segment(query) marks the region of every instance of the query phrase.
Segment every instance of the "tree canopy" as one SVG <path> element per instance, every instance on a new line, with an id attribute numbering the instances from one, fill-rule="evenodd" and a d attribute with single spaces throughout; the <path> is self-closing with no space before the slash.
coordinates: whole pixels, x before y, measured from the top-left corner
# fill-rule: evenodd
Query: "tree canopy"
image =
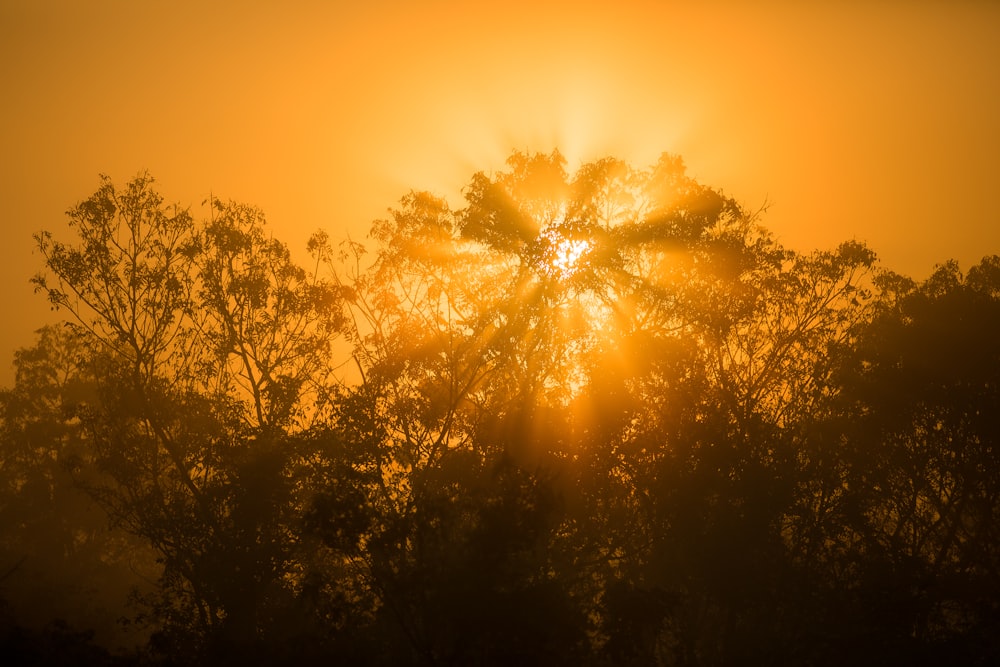
<path id="1" fill-rule="evenodd" d="M 35 236 L 44 264 L 33 284 L 68 321 L 40 329 L 36 345 L 16 353 L 16 385 L 0 393 L 0 587 L 3 652 L 95 664 L 220 664 L 237 663 L 687 665 L 987 664 L 1000 658 L 1000 393 L 1000 257 L 988 256 L 966 273 L 949 261 L 921 284 L 882 268 L 874 252 L 857 240 L 805 254 L 783 247 L 763 226 L 764 215 L 689 177 L 680 158 L 668 154 L 646 169 L 609 157 L 568 171 L 564 157 L 513 153 L 503 171 L 473 174 L 459 209 L 427 192 L 411 192 L 372 226 L 368 241 L 334 244 L 323 231 L 309 239 L 303 268 L 254 206 L 211 198 L 203 221 L 163 199 L 146 173 L 120 187 L 104 177 L 94 195 L 69 210 L 70 241 L 47 231 Z"/>

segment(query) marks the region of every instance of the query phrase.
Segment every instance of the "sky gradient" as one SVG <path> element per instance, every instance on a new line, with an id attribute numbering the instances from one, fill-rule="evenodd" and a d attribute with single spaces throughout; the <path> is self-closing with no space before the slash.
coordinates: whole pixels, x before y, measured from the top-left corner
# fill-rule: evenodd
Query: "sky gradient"
<path id="1" fill-rule="evenodd" d="M 664 151 L 681 154 L 693 176 L 754 208 L 771 203 L 763 223 L 795 250 L 827 249 L 849 238 L 868 242 L 888 267 L 922 280 L 937 263 L 956 258 L 964 270 L 987 254 L 1000 253 L 1000 214 L 994 204 L 1000 180 L 1000 2 L 677 3 L 673 2 L 564 3 L 372 2 L 167 2 L 0 0 L 0 230 L 0 309 L 0 385 L 10 385 L 12 350 L 32 343 L 34 330 L 54 318 L 27 280 L 42 267 L 30 235 L 43 229 L 65 234 L 65 210 L 97 189 L 101 172 L 122 184 L 144 168 L 156 177 L 162 194 L 202 215 L 201 202 L 211 193 L 262 207 L 274 233 L 299 252 L 313 229 L 325 228 L 333 238 L 363 239 L 370 223 L 410 189 L 429 189 L 461 207 L 460 191 L 475 171 L 499 169 L 512 150 L 563 152 L 571 168 L 611 154 L 638 166 L 650 165 Z"/>

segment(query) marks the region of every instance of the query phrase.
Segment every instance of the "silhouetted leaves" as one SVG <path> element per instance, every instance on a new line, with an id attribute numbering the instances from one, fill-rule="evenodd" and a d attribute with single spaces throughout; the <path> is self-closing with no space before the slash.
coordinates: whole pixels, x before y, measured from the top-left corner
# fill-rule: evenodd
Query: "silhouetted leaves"
<path id="1" fill-rule="evenodd" d="M 689 177 L 680 158 L 666 154 L 647 170 L 608 157 L 568 173 L 564 157 L 514 153 L 500 172 L 472 176 L 461 210 L 428 193 L 412 192 L 371 229 L 370 247 L 349 241 L 336 252 L 323 232 L 308 241 L 313 270 L 300 267 L 254 207 L 211 199 L 206 221 L 163 203 L 147 174 L 118 189 L 109 180 L 69 214 L 75 242 L 36 236 L 48 270 L 33 281 L 78 324 L 41 330 L 37 346 L 18 352 L 16 386 L 0 394 L 0 578 L 0 593 L 12 603 L 4 646 L 56 660 L 115 661 L 81 634 L 43 622 L 62 614 L 87 623 L 86 606 L 72 587 L 105 586 L 127 568 L 141 573 L 130 614 L 147 651 L 119 659 L 184 664 L 236 663 L 686 665 L 987 664 L 1000 658 L 1000 420 L 1000 258 L 988 257 L 964 274 L 952 261 L 921 284 L 879 268 L 874 252 L 855 240 L 805 255 L 783 247 L 761 225 L 758 213 Z M 30 618 L 23 601 L 30 590 L 58 591 L 55 601 Z"/>

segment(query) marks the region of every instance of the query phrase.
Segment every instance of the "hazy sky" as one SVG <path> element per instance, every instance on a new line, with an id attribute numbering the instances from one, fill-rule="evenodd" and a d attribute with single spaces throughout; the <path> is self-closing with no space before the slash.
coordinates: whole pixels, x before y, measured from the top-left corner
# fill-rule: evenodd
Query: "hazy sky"
<path id="1" fill-rule="evenodd" d="M 694 176 L 753 207 L 772 201 L 765 223 L 787 245 L 803 252 L 853 238 L 868 241 L 888 267 L 920 279 L 949 257 L 968 267 L 986 254 L 1000 253 L 1000 167 L 1000 2 L 565 2 L 408 2 L 0 0 L 0 281 L 0 322 L 0 384 L 10 384 L 12 350 L 32 343 L 34 330 L 52 318 L 42 296 L 34 295 L 27 279 L 41 267 L 30 234 L 65 229 L 65 210 L 94 191 L 103 172 L 121 184 L 145 168 L 157 178 L 162 195 L 199 211 L 209 192 L 263 207 L 274 233 L 299 250 L 310 232 L 322 226 L 334 237 L 363 237 L 369 224 L 410 189 L 430 189 L 460 206 L 459 192 L 474 171 L 500 168 L 512 149 L 547 152 L 558 147 L 571 163 L 613 155 L 645 167 L 664 151 L 680 153 Z"/>

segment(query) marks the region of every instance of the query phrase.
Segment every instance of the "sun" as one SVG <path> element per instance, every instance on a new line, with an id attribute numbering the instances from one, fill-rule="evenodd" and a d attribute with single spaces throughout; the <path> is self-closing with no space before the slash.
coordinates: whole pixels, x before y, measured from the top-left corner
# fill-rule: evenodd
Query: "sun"
<path id="1" fill-rule="evenodd" d="M 542 242 L 542 249 L 539 268 L 547 277 L 563 282 L 569 281 L 584 267 L 586 258 L 593 248 L 591 240 L 579 233 L 580 230 L 566 224 L 566 206 L 562 205 L 554 221 L 544 227 L 539 236 Z"/>
<path id="2" fill-rule="evenodd" d="M 552 240 L 547 258 L 551 274 L 555 277 L 565 280 L 573 277 L 582 264 L 585 257 L 591 248 L 590 240 L 579 238 L 557 238 Z"/>

